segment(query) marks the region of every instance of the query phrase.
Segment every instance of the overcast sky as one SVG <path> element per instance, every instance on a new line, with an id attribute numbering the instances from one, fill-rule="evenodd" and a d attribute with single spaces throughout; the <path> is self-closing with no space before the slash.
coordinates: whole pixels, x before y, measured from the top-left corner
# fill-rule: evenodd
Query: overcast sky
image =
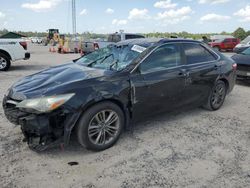
<path id="1" fill-rule="evenodd" d="M 250 0 L 165 0 L 161 1 L 153 0 L 76 0 L 77 18 L 77 31 L 81 33 L 85 31 L 100 33 L 108 33 L 118 31 L 122 29 L 128 32 L 139 32 L 143 33 L 152 32 L 178 32 L 185 31 L 194 33 L 217 32 L 225 31 L 232 32 L 239 26 L 250 31 Z M 37 31 L 45 31 L 50 28 L 59 28 L 61 32 L 72 32 L 71 21 L 71 0 L 0 0 L 0 29 L 6 28 L 10 30 Z"/>

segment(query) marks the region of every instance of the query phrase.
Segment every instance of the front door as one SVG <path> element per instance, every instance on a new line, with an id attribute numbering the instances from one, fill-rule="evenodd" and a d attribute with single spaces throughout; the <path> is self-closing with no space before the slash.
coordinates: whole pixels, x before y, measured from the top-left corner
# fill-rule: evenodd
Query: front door
<path id="1" fill-rule="evenodd" d="M 185 76 L 182 70 L 182 54 L 180 44 L 166 44 L 161 46 L 156 49 L 143 61 L 135 72 L 131 74 L 132 95 L 134 95 L 133 106 L 133 111 L 135 116 L 145 116 L 156 113 L 164 111 L 173 109 L 181 103 L 183 102 L 182 98 L 182 94 L 184 89 L 185 83 Z"/>

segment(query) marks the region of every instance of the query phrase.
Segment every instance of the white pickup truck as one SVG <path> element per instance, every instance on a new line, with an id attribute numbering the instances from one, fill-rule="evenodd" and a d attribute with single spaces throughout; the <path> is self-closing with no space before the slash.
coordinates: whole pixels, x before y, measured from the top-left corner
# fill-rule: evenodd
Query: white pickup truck
<path id="1" fill-rule="evenodd" d="M 10 68 L 11 64 L 11 62 L 19 60 L 25 60 L 30 58 L 30 54 L 31 53 L 27 52 L 27 42 L 21 39 L 0 39 L 0 71 L 6 71 Z"/>

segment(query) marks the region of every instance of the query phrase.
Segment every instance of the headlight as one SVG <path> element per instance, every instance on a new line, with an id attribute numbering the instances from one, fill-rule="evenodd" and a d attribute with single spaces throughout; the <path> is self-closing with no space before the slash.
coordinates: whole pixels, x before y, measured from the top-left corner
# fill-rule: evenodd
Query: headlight
<path id="1" fill-rule="evenodd" d="M 62 105 L 75 95 L 76 94 L 62 94 L 64 95 L 59 95 L 47 97 L 38 98 L 34 99 L 28 99 L 21 102 L 16 105 L 16 107 L 21 108 L 33 109 L 38 111 L 41 112 L 47 112 L 52 111 L 56 109 Z"/>

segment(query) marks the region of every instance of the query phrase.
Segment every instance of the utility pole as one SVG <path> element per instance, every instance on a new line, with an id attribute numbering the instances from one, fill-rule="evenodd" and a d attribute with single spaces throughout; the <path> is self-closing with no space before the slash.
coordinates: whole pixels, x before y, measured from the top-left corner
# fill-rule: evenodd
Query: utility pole
<path id="1" fill-rule="evenodd" d="M 73 35 L 76 40 L 76 9 L 75 0 L 72 0 L 72 20 L 73 34 Z"/>

